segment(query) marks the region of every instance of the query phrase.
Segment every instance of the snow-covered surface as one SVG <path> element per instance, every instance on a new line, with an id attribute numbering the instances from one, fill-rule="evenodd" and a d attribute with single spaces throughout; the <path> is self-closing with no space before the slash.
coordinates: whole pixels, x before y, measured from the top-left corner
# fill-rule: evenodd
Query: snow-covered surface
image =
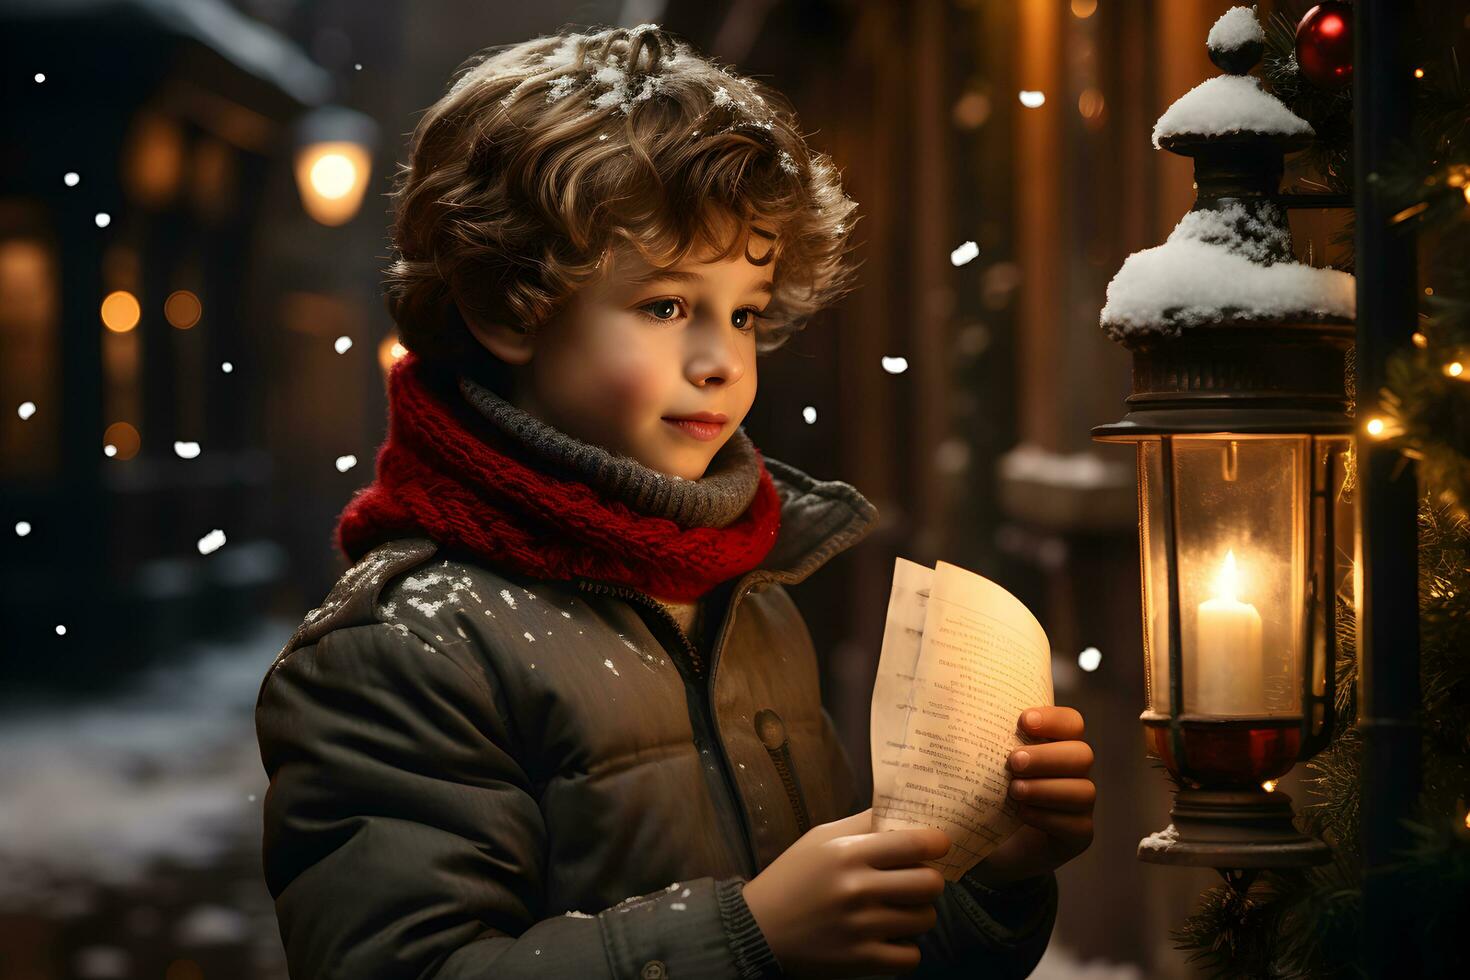
<path id="1" fill-rule="evenodd" d="M 0 719 L 0 908 L 20 908 L 34 912 L 65 908 L 91 883 L 123 885 L 143 880 L 152 861 L 166 857 L 194 867 L 205 866 L 242 838 L 258 836 L 266 783 L 252 724 L 254 700 L 267 668 L 292 631 L 292 623 L 274 622 L 239 644 L 202 646 L 180 663 L 150 671 L 124 693 L 82 705 L 5 704 Z M 216 915 L 197 929 L 219 934 L 221 918 Z"/>
<path id="2" fill-rule="evenodd" d="M 1238 201 L 1230 201 L 1218 208 L 1186 212 L 1169 237 L 1198 240 L 1228 248 L 1255 262 L 1266 264 L 1291 258 L 1291 246 L 1285 214 L 1272 202 L 1261 202 L 1253 213 Z"/>
<path id="3" fill-rule="evenodd" d="M 1308 122 L 1295 114 L 1280 100 L 1262 89 L 1260 81 L 1253 76 L 1223 74 L 1206 80 L 1175 101 L 1157 120 L 1152 135 L 1153 146 L 1159 148 L 1162 137 L 1188 134 L 1213 136 L 1246 131 L 1284 135 L 1312 135 L 1314 131 Z"/>
<path id="4" fill-rule="evenodd" d="M 1053 939 L 1033 971 L 1029 974 L 1030 980 L 1144 980 L 1146 974 L 1136 963 L 1115 963 L 1101 959 L 1084 960 L 1075 952 Z"/>
<path id="5" fill-rule="evenodd" d="M 1171 822 L 1164 830 L 1152 833 L 1149 837 L 1139 842 L 1139 849 L 1150 851 L 1170 851 L 1178 841 L 1178 831 Z"/>
<path id="6" fill-rule="evenodd" d="M 1270 245 L 1280 244 L 1280 232 L 1252 219 L 1240 204 L 1230 204 L 1216 211 L 1186 213 L 1164 244 L 1129 255 L 1108 286 L 1100 323 L 1114 338 L 1145 331 L 1176 335 L 1183 326 L 1215 319 L 1300 316 L 1322 314 L 1353 318 L 1355 311 L 1355 284 L 1351 274 L 1290 261 L 1260 264 Z M 1257 228 L 1271 240 L 1264 244 L 1250 240 L 1242 231 Z"/>
<path id="7" fill-rule="evenodd" d="M 1024 481 L 1059 486 L 1086 488 L 1121 485 L 1133 479 L 1132 467 L 1118 462 L 1105 460 L 1085 451 L 1073 454 L 1058 454 L 1033 444 L 1021 443 L 1003 455 L 998 464 L 1001 475 L 1009 481 Z"/>
<path id="8" fill-rule="evenodd" d="M 1211 50 L 1228 51 L 1252 42 L 1264 43 L 1266 39 L 1264 31 L 1252 10 L 1244 6 L 1236 6 L 1229 9 L 1216 20 L 1207 37 L 1207 45 Z"/>

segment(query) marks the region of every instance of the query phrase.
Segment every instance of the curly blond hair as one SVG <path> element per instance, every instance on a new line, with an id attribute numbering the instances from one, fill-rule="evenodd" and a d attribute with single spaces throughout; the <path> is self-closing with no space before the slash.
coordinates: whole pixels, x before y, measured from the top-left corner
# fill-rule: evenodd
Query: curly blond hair
<path id="1" fill-rule="evenodd" d="M 773 263 L 773 298 L 756 326 L 758 352 L 776 350 L 816 312 L 851 288 L 850 237 L 856 204 L 845 195 L 830 158 L 807 147 L 790 104 L 773 89 L 717 65 L 656 24 L 588 33 L 563 32 L 514 45 L 482 50 L 461 65 L 448 92 L 427 110 L 412 133 L 409 164 L 400 166 L 393 192 L 392 263 L 386 271 L 386 302 L 404 345 L 426 360 L 448 363 L 470 351 L 484 353 L 466 329 L 457 302 L 473 314 L 533 331 L 553 316 L 573 292 L 600 272 L 611 253 L 630 247 L 657 268 L 677 266 L 696 246 L 712 247 L 725 259 L 751 234 L 770 240 L 755 264 Z M 719 228 L 734 228 L 730 241 L 720 242 Z"/>

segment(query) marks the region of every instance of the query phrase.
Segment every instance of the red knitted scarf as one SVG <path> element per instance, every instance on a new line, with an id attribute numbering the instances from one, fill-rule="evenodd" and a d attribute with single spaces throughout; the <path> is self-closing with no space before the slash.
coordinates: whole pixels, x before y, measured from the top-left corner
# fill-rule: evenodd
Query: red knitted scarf
<path id="1" fill-rule="evenodd" d="M 720 583 L 757 567 L 775 543 L 780 521 L 780 499 L 762 459 L 757 494 L 743 515 L 727 527 L 683 527 L 674 521 L 637 512 L 580 481 L 564 479 L 534 468 L 497 446 L 497 433 L 460 401 L 453 385 L 437 386 L 412 352 L 396 361 L 388 377 L 389 432 L 376 457 L 376 481 L 356 494 L 341 514 L 336 530 L 337 544 L 353 562 L 377 544 L 399 536 L 427 535 L 440 543 L 472 552 L 486 562 L 535 578 L 566 581 L 581 577 L 633 587 L 664 600 L 693 601 Z"/>

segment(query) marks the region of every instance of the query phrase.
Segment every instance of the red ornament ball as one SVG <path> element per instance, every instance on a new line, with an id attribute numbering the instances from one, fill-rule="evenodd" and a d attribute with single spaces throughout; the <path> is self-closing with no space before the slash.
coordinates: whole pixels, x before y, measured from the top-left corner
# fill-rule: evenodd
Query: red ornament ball
<path id="1" fill-rule="evenodd" d="M 1343 89 L 1351 84 L 1353 65 L 1352 6 L 1348 3 L 1331 0 L 1313 7 L 1303 16 L 1297 28 L 1295 38 L 1295 51 L 1298 64 L 1302 72 L 1315 87 L 1327 90 Z"/>

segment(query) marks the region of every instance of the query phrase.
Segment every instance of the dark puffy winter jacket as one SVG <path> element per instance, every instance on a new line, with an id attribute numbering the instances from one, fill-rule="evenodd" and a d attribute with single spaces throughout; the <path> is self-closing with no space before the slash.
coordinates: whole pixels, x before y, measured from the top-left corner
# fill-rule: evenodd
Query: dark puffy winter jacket
<path id="1" fill-rule="evenodd" d="M 664 608 L 637 590 L 586 580 L 566 584 L 518 578 L 418 537 L 385 543 L 358 561 L 296 631 L 263 680 L 256 710 L 257 735 L 270 784 L 264 807 L 264 870 L 294 980 L 537 977 L 718 980 L 782 975 L 741 895 L 741 888 L 811 827 L 867 809 L 820 695 L 816 657 L 804 621 L 783 586 L 799 582 L 871 529 L 877 511 L 852 486 L 819 481 L 767 457 L 782 500 L 782 530 L 763 565 L 710 593 L 707 643 L 691 642 Z M 964 879 L 944 886 L 937 925 L 920 937 L 920 977 L 1025 977 L 1048 943 L 1056 906 L 1055 876 L 1049 873 L 999 892 Z"/>

